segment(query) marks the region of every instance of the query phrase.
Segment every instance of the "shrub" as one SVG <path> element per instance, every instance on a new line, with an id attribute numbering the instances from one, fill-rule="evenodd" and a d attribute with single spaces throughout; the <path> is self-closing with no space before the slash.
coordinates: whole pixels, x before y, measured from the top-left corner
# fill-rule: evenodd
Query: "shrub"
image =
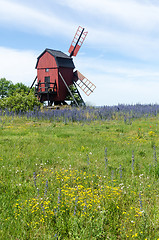
<path id="1" fill-rule="evenodd" d="M 0 99 L 0 107 L 2 110 L 7 109 L 10 111 L 20 112 L 25 112 L 29 110 L 33 110 L 35 107 L 39 107 L 41 105 L 37 99 L 34 95 L 35 94 L 31 92 L 27 95 L 24 91 L 18 92 L 20 91 L 15 91 L 12 96 L 7 97 Z"/>

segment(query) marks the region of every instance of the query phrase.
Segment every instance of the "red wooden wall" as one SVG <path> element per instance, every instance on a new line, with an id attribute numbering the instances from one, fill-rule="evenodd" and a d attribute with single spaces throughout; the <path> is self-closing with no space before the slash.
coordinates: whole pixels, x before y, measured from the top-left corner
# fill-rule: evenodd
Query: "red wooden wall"
<path id="1" fill-rule="evenodd" d="M 47 52 L 45 52 L 39 59 L 37 67 L 37 82 L 38 84 L 40 80 L 41 83 L 44 83 L 40 86 L 45 87 L 45 77 L 50 77 L 50 83 L 55 83 L 56 80 L 57 88 L 57 95 L 54 96 L 54 101 L 64 101 L 68 93 L 68 91 L 66 87 L 58 73 L 58 71 L 60 71 L 62 75 L 68 86 L 72 84 L 73 78 L 73 69 L 71 68 L 66 68 L 62 67 L 58 68 L 54 57 L 49 53 Z M 49 69 L 48 73 L 47 71 L 46 73 L 46 69 Z M 43 87 L 42 91 L 44 92 L 45 90 Z"/>

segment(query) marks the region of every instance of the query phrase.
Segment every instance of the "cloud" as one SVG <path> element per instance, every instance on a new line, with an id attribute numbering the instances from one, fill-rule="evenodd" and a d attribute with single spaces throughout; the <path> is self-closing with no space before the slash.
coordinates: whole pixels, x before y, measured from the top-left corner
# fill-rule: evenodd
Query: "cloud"
<path id="1" fill-rule="evenodd" d="M 99 52 L 107 53 L 108 52 L 119 54 L 122 56 L 129 56 L 133 58 L 137 58 L 142 60 L 146 60 L 150 58 L 158 60 L 159 58 L 159 33 L 158 29 L 159 21 L 159 3 L 155 1 L 151 1 L 119 0 L 97 0 L 79 0 L 75 1 L 71 0 L 63 0 L 58 3 L 63 5 L 67 7 L 68 12 L 70 9 L 76 13 L 78 17 L 81 17 L 83 24 L 85 21 L 85 27 L 87 27 L 89 33 L 87 39 L 88 43 L 93 50 L 98 49 Z"/>
<path id="2" fill-rule="evenodd" d="M 106 53 L 111 52 L 125 56 L 135 57 L 136 58 L 145 60 L 149 58 L 159 60 L 158 28 L 159 20 L 159 4 L 154 1 L 142 1 L 138 2 L 134 0 L 111 0 L 113 1 L 105 0 L 101 0 L 97 1 L 93 0 L 65 0 L 57 1 L 47 0 L 47 4 L 39 0 L 39 4 L 29 1 L 18 1 L 0 0 L 0 24 L 1 24 L 10 28 L 17 28 L 25 32 L 30 32 L 34 34 L 38 34 L 51 37 L 67 36 L 67 38 L 71 39 L 79 23 L 86 23 L 84 24 L 88 29 L 89 33 L 86 40 L 88 44 L 89 49 L 95 51 Z"/>
<path id="3" fill-rule="evenodd" d="M 134 57 L 141 59 L 147 59 L 151 58 L 155 59 L 159 59 L 159 50 L 158 39 L 155 39 L 150 36 L 146 36 L 135 33 L 133 34 L 128 32 L 116 31 L 105 29 L 95 30 L 94 29 L 90 27 L 89 29 L 89 33 L 87 39 L 88 42 L 92 48 L 97 49 L 101 52 L 102 51 L 106 53 L 111 51 L 112 52 L 125 56 L 129 56 Z"/>
<path id="4" fill-rule="evenodd" d="M 35 4 L 35 7 L 30 7 L 24 4 L 16 2 L 5 0 L 0 0 L 0 20 L 1 24 L 5 23 L 5 25 L 8 24 L 8 28 L 9 27 L 13 26 L 17 28 L 21 28 L 22 31 L 29 31 L 27 30 L 33 31 L 34 29 L 34 32 L 46 35 L 50 35 L 54 32 L 56 32 L 61 33 L 61 29 L 67 29 L 67 31 L 63 31 L 64 36 L 66 33 L 66 36 L 71 29 L 72 31 L 72 26 L 58 16 L 52 11 L 53 12 L 48 12 L 41 10 L 39 10 L 36 6 Z"/>
<path id="5" fill-rule="evenodd" d="M 5 79 L 10 80 L 14 83 L 21 82 L 29 86 L 30 86 L 34 79 L 36 75 L 35 64 L 36 66 L 37 55 L 39 55 L 35 52 L 31 51 L 22 51 L 14 49 L 11 49 L 0 47 L 0 78 L 7 78 Z"/>
<path id="6" fill-rule="evenodd" d="M 159 2 L 149 1 L 121 0 L 97 0 L 99 1 L 93 0 L 61 0 L 60 3 L 70 8 L 75 10 L 76 12 L 80 11 L 83 12 L 83 15 L 87 13 L 86 17 L 89 13 L 97 17 L 97 22 L 99 18 L 100 19 L 106 19 L 110 21 L 108 22 L 103 22 L 104 26 L 106 24 L 105 23 L 112 26 L 112 22 L 116 22 L 118 26 L 121 24 L 131 27 L 131 28 L 136 30 L 137 28 L 143 31 L 143 27 L 145 31 L 156 28 L 159 22 Z M 102 22 L 101 20 L 101 24 L 102 26 Z"/>
<path id="7" fill-rule="evenodd" d="M 127 64 L 123 61 L 109 61 L 102 58 L 94 59 L 83 56 L 80 56 L 75 60 L 77 69 L 84 75 L 92 82 L 96 85 L 95 91 L 88 97 L 82 93 L 84 100 L 90 102 L 94 105 L 115 105 L 119 103 L 135 104 L 136 103 L 155 103 L 159 102 L 158 88 L 159 86 L 159 70 L 152 66 L 147 63 L 140 64 L 136 63 L 127 63 Z"/>
<path id="8" fill-rule="evenodd" d="M 150 79 L 154 81 L 158 82 L 159 76 L 159 69 L 154 67 L 148 62 L 138 64 L 138 62 L 134 63 L 130 62 L 126 62 L 121 60 L 107 60 L 103 57 L 99 57 L 95 59 L 90 57 L 79 55 L 79 57 L 75 59 L 74 58 L 75 66 L 78 68 L 82 68 L 81 70 L 79 69 L 79 71 L 83 71 L 83 74 L 87 73 L 93 76 L 95 72 L 96 76 L 97 74 L 101 75 L 102 74 L 106 76 L 112 75 L 123 79 L 123 81 L 128 81 L 133 79 L 135 81 L 150 81 Z"/>
<path id="9" fill-rule="evenodd" d="M 138 104 L 136 103 L 144 104 L 148 104 L 153 103 L 151 104 L 159 103 L 159 97 L 158 93 L 159 83 L 155 81 L 145 82 L 129 80 L 127 82 L 120 77 L 113 76 L 113 74 L 108 76 L 109 75 L 98 75 L 92 76 L 92 82 L 96 81 L 96 85 L 97 87 L 94 92 L 88 97 L 86 97 L 83 93 L 82 95 L 85 101 L 91 102 L 94 105 L 98 106 L 107 105 L 128 104 Z"/>

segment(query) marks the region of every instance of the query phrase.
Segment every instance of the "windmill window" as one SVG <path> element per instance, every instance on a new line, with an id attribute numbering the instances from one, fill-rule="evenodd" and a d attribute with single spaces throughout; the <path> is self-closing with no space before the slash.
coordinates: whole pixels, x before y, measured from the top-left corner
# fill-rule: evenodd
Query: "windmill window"
<path id="1" fill-rule="evenodd" d="M 46 67 L 45 72 L 49 72 L 49 68 L 47 68 Z"/>

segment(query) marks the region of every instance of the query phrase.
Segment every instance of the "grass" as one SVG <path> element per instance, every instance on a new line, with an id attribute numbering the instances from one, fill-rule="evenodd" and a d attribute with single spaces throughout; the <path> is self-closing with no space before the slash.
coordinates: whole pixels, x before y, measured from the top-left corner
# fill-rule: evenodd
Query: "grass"
<path id="1" fill-rule="evenodd" d="M 0 199 L 1 215 L 0 233 L 1 239 L 66 239 L 150 239 L 159 239 L 159 199 L 158 195 L 159 179 L 158 151 L 159 141 L 158 137 L 159 129 L 159 121 L 158 116 L 154 117 L 136 119 L 131 123 L 124 123 L 124 120 L 95 121 L 88 123 L 70 122 L 52 122 L 48 120 L 30 120 L 24 118 L 2 116 L 0 130 L 0 157 L 1 177 L 0 181 L 1 189 Z"/>

